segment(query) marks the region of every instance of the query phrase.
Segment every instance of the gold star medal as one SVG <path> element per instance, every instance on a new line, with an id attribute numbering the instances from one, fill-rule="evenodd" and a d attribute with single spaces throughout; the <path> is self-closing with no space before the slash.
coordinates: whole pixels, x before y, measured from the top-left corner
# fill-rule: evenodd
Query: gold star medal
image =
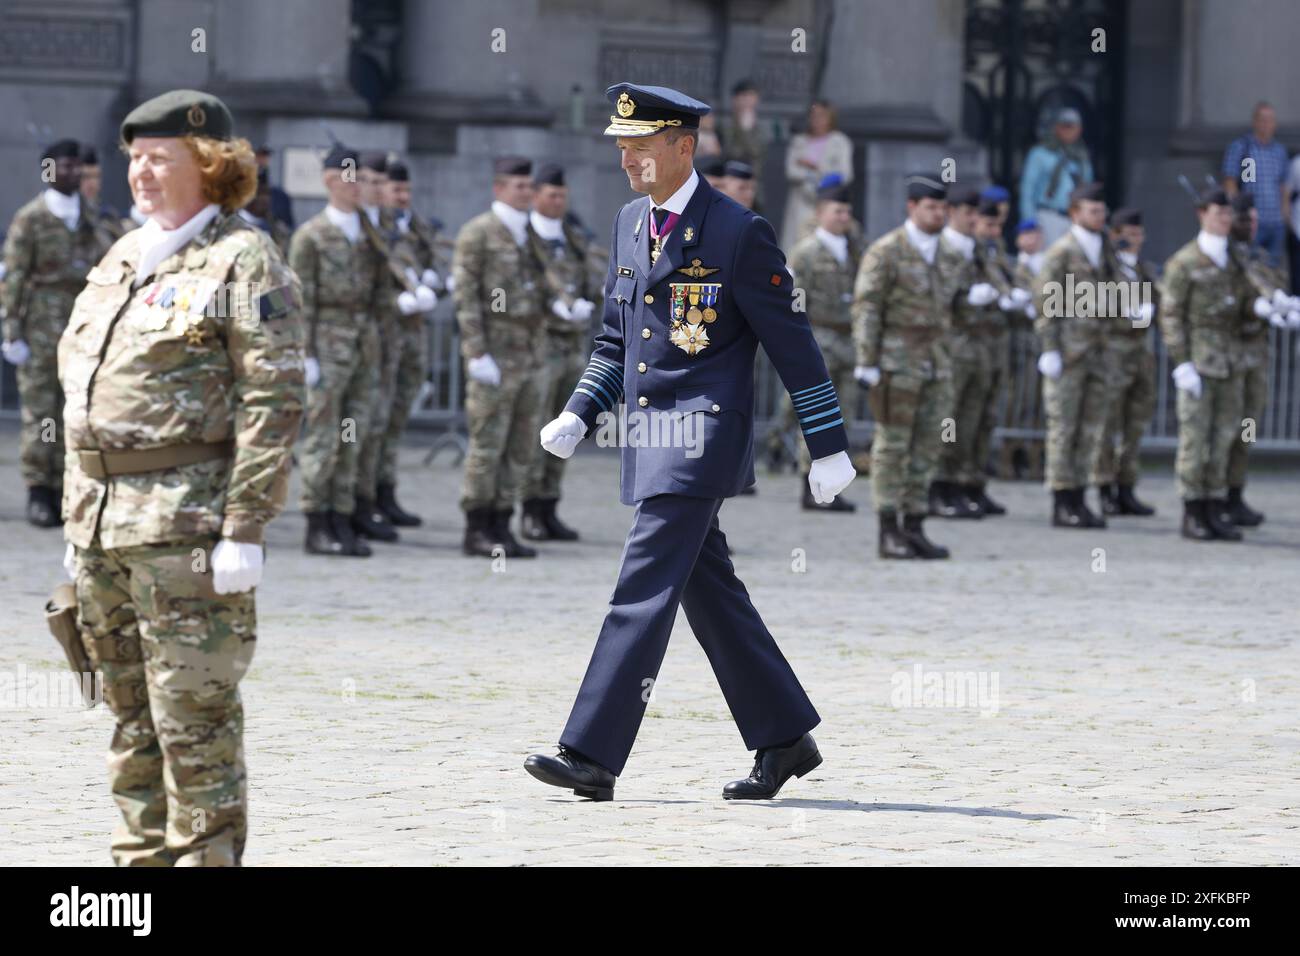
<path id="1" fill-rule="evenodd" d="M 205 337 L 201 321 L 192 321 L 185 329 L 184 334 L 189 345 L 201 345 Z"/>

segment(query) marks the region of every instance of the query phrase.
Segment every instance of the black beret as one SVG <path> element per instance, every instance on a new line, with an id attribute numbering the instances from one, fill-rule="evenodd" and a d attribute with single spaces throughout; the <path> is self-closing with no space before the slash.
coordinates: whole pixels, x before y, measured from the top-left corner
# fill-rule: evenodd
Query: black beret
<path id="1" fill-rule="evenodd" d="M 178 137 L 190 134 L 228 141 L 233 135 L 233 119 L 229 110 L 221 100 L 206 92 L 182 89 L 168 92 L 145 102 L 132 110 L 122 122 L 120 130 L 122 140 L 129 145 L 136 136 L 157 137 Z"/>
<path id="2" fill-rule="evenodd" d="M 1001 215 L 1001 205 L 998 200 L 985 196 L 981 196 L 978 206 L 978 214 L 983 217 L 996 218 Z"/>
<path id="3" fill-rule="evenodd" d="M 1105 202 L 1104 184 L 1096 182 L 1079 185 L 1071 193 L 1069 199 L 1071 204 L 1081 201 L 1094 201 Z"/>
<path id="4" fill-rule="evenodd" d="M 711 106 L 676 90 L 664 87 L 619 83 L 606 88 L 606 97 L 615 107 L 615 115 L 610 115 L 610 123 L 604 131 L 605 135 L 624 137 L 637 137 L 657 134 L 667 128 L 690 130 L 698 129 L 700 117 L 711 112 Z"/>
<path id="5" fill-rule="evenodd" d="M 42 153 L 42 160 L 49 159 L 80 158 L 80 144 L 74 139 L 62 139 L 49 144 Z"/>
<path id="6" fill-rule="evenodd" d="M 758 88 L 754 82 L 748 78 L 739 80 L 732 88 L 730 93 L 734 96 L 746 92 L 758 92 Z"/>
<path id="7" fill-rule="evenodd" d="M 358 151 L 342 144 L 335 144 L 323 159 L 323 168 L 327 170 L 348 168 L 348 163 L 354 170 L 359 162 Z"/>
<path id="8" fill-rule="evenodd" d="M 1110 224 L 1112 228 L 1118 228 L 1124 226 L 1139 226 L 1143 225 L 1141 211 L 1135 207 L 1122 207 L 1112 212 L 1110 219 Z"/>
<path id="9" fill-rule="evenodd" d="M 566 186 L 564 169 L 557 164 L 548 163 L 539 166 L 534 176 L 534 185 Z"/>
<path id="10" fill-rule="evenodd" d="M 494 174 L 498 176 L 508 176 L 513 175 L 532 176 L 532 161 L 526 158 L 513 156 L 497 158 L 494 162 Z"/>
<path id="11" fill-rule="evenodd" d="M 964 187 L 956 187 L 947 197 L 949 204 L 955 206 L 965 206 L 977 208 L 980 203 L 980 191 L 973 187 Z"/>
<path id="12" fill-rule="evenodd" d="M 1203 209 L 1211 205 L 1226 206 L 1230 205 L 1230 201 L 1224 189 L 1218 186 L 1207 186 L 1198 197 L 1197 208 Z"/>
<path id="13" fill-rule="evenodd" d="M 410 181 L 409 169 L 405 162 L 398 160 L 394 160 L 388 164 L 387 172 L 390 181 L 405 182 Z"/>
<path id="14" fill-rule="evenodd" d="M 388 162 L 386 153 L 382 151 L 368 151 L 360 155 L 360 165 L 365 168 L 380 173 L 386 173 Z"/>
<path id="15" fill-rule="evenodd" d="M 1240 214 L 1248 213 L 1255 205 L 1253 194 L 1243 191 L 1239 191 L 1232 199 L 1231 205 L 1235 213 Z"/>
<path id="16" fill-rule="evenodd" d="M 947 187 L 939 178 L 927 173 L 912 173 L 905 178 L 907 200 L 932 199 L 945 199 L 947 195 Z"/>
<path id="17" fill-rule="evenodd" d="M 852 200 L 849 187 L 841 182 L 832 182 L 817 189 L 816 198 L 818 202 L 829 201 L 850 204 Z"/>
<path id="18" fill-rule="evenodd" d="M 724 175 L 730 177 L 745 180 L 753 179 L 754 174 L 753 167 L 749 164 L 739 160 L 726 160 L 724 167 Z"/>
<path id="19" fill-rule="evenodd" d="M 701 158 L 697 164 L 697 169 L 699 173 L 707 177 L 719 177 L 725 175 L 725 163 L 722 157 L 715 155 Z"/>
<path id="20" fill-rule="evenodd" d="M 97 152 L 94 146 L 84 143 L 81 147 L 79 157 L 83 165 L 90 166 L 99 166 Z"/>

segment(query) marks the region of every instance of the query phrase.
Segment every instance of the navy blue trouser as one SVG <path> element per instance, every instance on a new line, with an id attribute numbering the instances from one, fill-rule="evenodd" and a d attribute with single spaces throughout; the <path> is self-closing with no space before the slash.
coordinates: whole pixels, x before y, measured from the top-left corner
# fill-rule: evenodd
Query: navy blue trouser
<path id="1" fill-rule="evenodd" d="M 560 742 L 621 775 L 664 657 L 679 603 L 709 660 L 746 747 L 752 751 L 799 737 L 819 724 L 819 716 L 736 576 L 717 517 L 723 499 L 663 494 L 639 501 L 623 553 L 618 581 L 590 662 Z"/>

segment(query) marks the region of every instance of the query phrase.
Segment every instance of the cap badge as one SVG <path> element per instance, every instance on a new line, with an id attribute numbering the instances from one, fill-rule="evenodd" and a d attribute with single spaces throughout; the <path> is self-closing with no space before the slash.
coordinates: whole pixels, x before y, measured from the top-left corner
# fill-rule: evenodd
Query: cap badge
<path id="1" fill-rule="evenodd" d="M 619 97 L 616 104 L 616 108 L 619 116 L 625 118 L 632 116 L 635 110 L 635 104 L 625 91 Z"/>
<path id="2" fill-rule="evenodd" d="M 206 120 L 205 112 L 200 104 L 195 103 L 189 109 L 186 115 L 187 122 L 192 127 L 197 128 L 201 128 L 205 126 Z"/>

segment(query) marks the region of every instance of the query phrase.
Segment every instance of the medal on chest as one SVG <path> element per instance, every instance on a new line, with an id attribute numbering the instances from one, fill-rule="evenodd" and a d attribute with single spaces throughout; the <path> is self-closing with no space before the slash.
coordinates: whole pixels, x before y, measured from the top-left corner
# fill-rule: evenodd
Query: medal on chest
<path id="1" fill-rule="evenodd" d="M 716 306 L 722 283 L 670 283 L 671 319 L 669 340 L 692 357 L 709 345 L 709 339 L 706 326 L 717 319 Z"/>

